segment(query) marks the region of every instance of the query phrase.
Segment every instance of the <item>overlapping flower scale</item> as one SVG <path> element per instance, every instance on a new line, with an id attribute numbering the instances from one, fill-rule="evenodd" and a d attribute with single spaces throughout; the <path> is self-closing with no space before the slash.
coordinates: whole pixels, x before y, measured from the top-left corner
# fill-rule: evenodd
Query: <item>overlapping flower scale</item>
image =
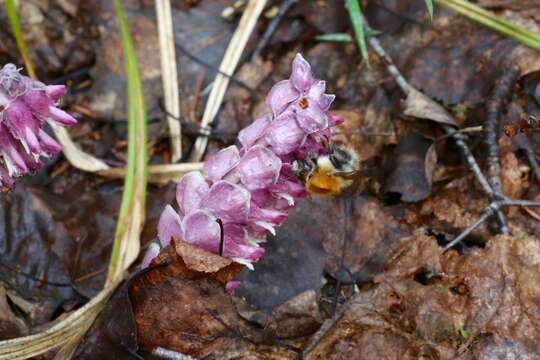
<path id="1" fill-rule="evenodd" d="M 292 165 L 295 160 L 327 153 L 332 128 L 343 120 L 327 111 L 335 97 L 325 93 L 325 82 L 314 78 L 309 64 L 299 53 L 294 60 L 290 78 L 277 83 L 269 92 L 266 102 L 272 113 L 257 120 L 239 132 L 238 139 L 241 147 L 231 146 L 216 153 L 205 162 L 203 172 L 192 172 L 185 175 L 177 185 L 176 196 L 178 211 L 168 204 L 161 216 L 158 228 L 158 235 L 162 247 L 169 245 L 174 237 L 253 268 L 252 263 L 264 255 L 264 249 L 259 246 L 269 232 L 275 235 L 275 229 L 287 219 L 289 209 L 294 206 L 297 199 L 306 196 L 304 185 L 293 173 Z M 157 255 L 155 244 L 146 253 L 143 268 Z"/>
<path id="2" fill-rule="evenodd" d="M 20 74 L 18 69 L 12 64 L 6 64 L 0 71 L 0 186 L 5 187 L 13 187 L 15 178 L 21 176 L 29 172 L 40 168 L 42 164 L 40 157 L 47 157 L 62 150 L 60 145 L 44 131 L 43 126 L 46 121 L 53 126 L 67 126 L 75 124 L 76 120 L 69 114 L 56 107 L 56 103 L 65 93 L 65 86 L 61 85 L 48 86 Z"/>

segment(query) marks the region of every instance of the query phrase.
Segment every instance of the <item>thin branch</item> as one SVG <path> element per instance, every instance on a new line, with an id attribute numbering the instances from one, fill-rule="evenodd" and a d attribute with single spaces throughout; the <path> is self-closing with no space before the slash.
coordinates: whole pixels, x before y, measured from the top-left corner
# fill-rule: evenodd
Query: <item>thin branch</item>
<path id="1" fill-rule="evenodd" d="M 479 218 L 472 224 L 468 227 L 453 240 L 450 242 L 443 248 L 443 252 L 445 252 L 459 243 L 467 237 L 471 233 L 483 223 L 488 218 L 496 212 L 501 210 L 502 208 L 511 206 L 530 207 L 540 207 L 540 201 L 523 200 L 515 199 L 505 198 L 501 200 L 491 202 L 489 206 L 483 209 Z"/>
<path id="2" fill-rule="evenodd" d="M 496 197 L 502 197 L 503 193 L 501 177 L 500 150 L 499 146 L 500 122 L 500 114 L 503 103 L 518 79 L 519 75 L 519 68 L 516 66 L 505 66 L 502 75 L 497 79 L 491 96 L 487 103 L 486 135 L 487 157 L 488 171 L 489 181 Z M 508 228 L 505 219 L 500 217 L 501 227 L 501 232 L 504 234 L 508 233 Z"/>
<path id="3" fill-rule="evenodd" d="M 273 35 L 283 18 L 293 5 L 295 5 L 299 0 L 284 0 L 280 6 L 277 15 L 271 20 L 251 56 L 251 62 L 258 58 L 263 50 L 267 45 L 271 39 Z"/>

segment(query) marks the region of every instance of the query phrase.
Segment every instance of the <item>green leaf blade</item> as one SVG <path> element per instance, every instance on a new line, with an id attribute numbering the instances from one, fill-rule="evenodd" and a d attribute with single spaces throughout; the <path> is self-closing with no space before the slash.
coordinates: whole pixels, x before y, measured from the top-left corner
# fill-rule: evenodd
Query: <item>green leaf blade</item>
<path id="1" fill-rule="evenodd" d="M 350 18 L 356 38 L 362 57 L 366 63 L 369 68 L 370 66 L 369 56 L 366 43 L 366 37 L 364 29 L 363 19 L 358 0 L 347 0 L 347 5 Z"/>
<path id="2" fill-rule="evenodd" d="M 433 20 L 433 4 L 432 0 L 425 0 L 425 2 L 428 12 L 429 15 L 431 20 Z"/>

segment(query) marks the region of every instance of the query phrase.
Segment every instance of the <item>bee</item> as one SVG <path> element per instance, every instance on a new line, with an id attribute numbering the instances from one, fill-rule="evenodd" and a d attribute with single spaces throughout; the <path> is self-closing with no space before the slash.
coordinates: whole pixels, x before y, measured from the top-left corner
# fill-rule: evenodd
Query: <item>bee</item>
<path id="1" fill-rule="evenodd" d="M 298 178 L 305 184 L 306 189 L 311 195 L 336 196 L 355 189 L 355 185 L 357 185 L 358 174 L 360 169 L 360 163 L 355 151 L 342 145 L 331 144 L 327 155 L 309 158 L 305 160 L 296 160 L 293 164 L 293 171 Z"/>

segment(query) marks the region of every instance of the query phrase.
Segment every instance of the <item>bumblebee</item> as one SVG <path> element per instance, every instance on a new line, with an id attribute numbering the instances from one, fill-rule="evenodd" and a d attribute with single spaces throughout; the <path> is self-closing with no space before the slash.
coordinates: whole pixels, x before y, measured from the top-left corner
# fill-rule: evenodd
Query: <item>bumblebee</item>
<path id="1" fill-rule="evenodd" d="M 332 144 L 329 149 L 329 153 L 323 156 L 310 158 L 301 161 L 297 160 L 293 163 L 293 171 L 298 178 L 304 183 L 307 191 L 312 195 L 335 196 L 354 190 L 356 188 L 360 167 L 360 163 L 355 151 L 345 146 Z"/>

